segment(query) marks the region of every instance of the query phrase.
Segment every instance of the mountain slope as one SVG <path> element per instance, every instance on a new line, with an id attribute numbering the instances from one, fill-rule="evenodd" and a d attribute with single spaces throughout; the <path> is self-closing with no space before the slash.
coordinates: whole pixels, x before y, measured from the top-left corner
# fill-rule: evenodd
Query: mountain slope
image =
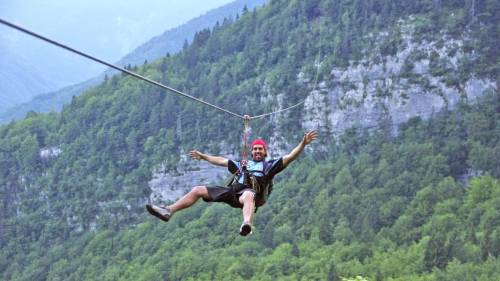
<path id="1" fill-rule="evenodd" d="M 168 224 L 144 213 L 139 224 L 133 227 L 117 226 L 68 236 L 54 225 L 45 229 L 38 240 L 30 236 L 28 217 L 18 220 L 16 243 L 3 244 L 0 265 L 2 278 L 8 280 L 32 280 L 38 278 L 74 280 L 190 280 L 337 280 L 341 277 L 362 275 L 370 280 L 495 280 L 500 272 L 499 232 L 500 174 L 498 156 L 484 157 L 485 153 L 498 155 L 500 142 L 498 109 L 500 105 L 498 95 L 487 95 L 474 105 L 463 105 L 455 111 L 445 112 L 426 121 L 415 118 L 402 126 L 399 138 L 381 131 L 371 135 L 361 130 L 353 130 L 341 136 L 341 143 L 330 147 L 331 153 L 308 153 L 310 157 L 302 157 L 279 175 L 268 204 L 257 211 L 253 235 L 243 238 L 237 235 L 241 212 L 221 204 L 199 203 L 190 209 L 176 214 Z M 456 178 L 466 168 L 486 175 L 463 180 Z M 108 212 L 121 217 L 126 211 L 108 205 Z"/>
<path id="2" fill-rule="evenodd" d="M 227 138 L 240 130 L 240 124 L 217 111 L 209 110 L 126 76 L 118 75 L 93 88 L 80 98 L 74 98 L 61 114 L 45 116 L 35 114 L 30 118 L 3 128 L 2 136 L 10 150 L 31 156 L 24 160 L 7 155 L 8 161 L 21 161 L 27 172 L 6 170 L 9 178 L 17 179 L 26 178 L 21 183 L 11 179 L 8 187 L 23 191 L 26 180 L 43 189 L 53 186 L 60 189 L 61 193 L 46 191 L 56 203 L 59 196 L 67 196 L 67 200 L 73 200 L 77 190 L 85 190 L 98 181 L 97 187 L 88 195 L 95 202 L 90 213 L 86 200 L 69 207 L 50 205 L 47 214 L 71 213 L 76 222 L 71 228 L 86 229 L 97 223 L 93 212 L 106 213 L 106 203 L 114 204 L 114 196 L 131 202 L 121 204 L 120 208 L 134 208 L 139 211 L 149 192 L 147 184 L 157 166 L 161 165 L 168 170 L 175 170 L 181 156 L 179 152 L 193 147 L 236 155 L 239 148 L 239 137 Z M 339 11 L 327 1 L 311 6 L 296 2 L 287 4 L 277 1 L 257 11 L 244 13 L 239 21 L 228 21 L 212 31 L 207 29 L 199 32 L 191 45 L 178 54 L 135 69 L 139 73 L 236 112 L 259 114 L 315 96 L 317 89 L 313 83 L 304 83 L 299 76 L 314 77 L 317 73 L 320 81 L 327 80 L 332 74 L 330 66 L 344 67 L 370 48 L 370 41 L 363 36 L 351 37 L 352 29 L 360 26 L 355 17 L 350 26 Z M 269 123 L 266 119 L 256 120 L 253 124 L 253 136 L 268 136 L 275 155 L 288 150 L 293 144 L 288 141 L 296 138 L 296 134 L 309 126 L 307 120 L 315 111 L 309 107 L 307 102 L 302 111 L 296 109 L 274 117 Z M 395 26 L 400 17 L 419 7 L 402 5 L 399 10 L 395 9 L 384 21 Z M 59 147 L 64 153 L 47 162 L 36 155 L 39 149 Z M 321 134 L 336 137 L 334 124 L 318 122 Z M 386 124 L 395 121 L 383 110 L 379 114 L 381 127 L 391 130 Z M 321 68 L 314 67 L 321 47 L 325 58 Z M 480 75 L 483 68 L 476 65 L 464 75 Z M 393 49 L 403 48 L 395 32 L 395 37 L 388 37 L 389 42 L 394 39 Z M 361 117 L 357 119 L 353 124 L 373 126 Z M 328 138 L 319 143 L 326 148 L 333 141 Z M 475 60 L 479 61 L 490 53 L 479 52 Z M 354 4 L 344 14 L 359 12 Z M 320 40 L 333 35 L 346 40 Z M 381 95 L 376 88 L 374 94 L 385 100 L 383 85 Z M 325 13 L 332 13 L 332 17 L 320 17 L 319 9 Z M 355 108 L 355 104 L 342 111 L 336 110 L 337 115 Z M 131 211 L 125 220 L 132 219 L 138 214 Z M 350 45 L 358 45 L 366 48 L 343 49 Z M 428 94 L 414 91 L 411 96 Z M 427 31 L 431 24 L 427 23 L 422 30 Z M 282 32 L 282 26 L 289 27 L 287 32 Z M 373 19 L 376 24 L 380 19 L 374 15 Z M 449 32 L 461 27 L 457 24 Z M 416 81 L 417 86 L 427 80 Z M 74 169 L 66 169 L 70 162 Z M 374 60 L 381 58 L 375 54 Z M 347 82 L 346 89 L 352 86 Z M 452 5 L 448 9 L 458 8 Z M 8 201 L 8 205 L 17 203 Z"/>
<path id="3" fill-rule="evenodd" d="M 394 84 L 432 90 L 408 91 L 413 99 L 434 95 L 446 73 L 455 73 L 466 79 L 457 83 L 460 88 L 474 76 L 489 83 L 471 105 L 464 98 L 439 112 L 420 118 L 416 115 L 399 125 L 388 111 L 381 111 L 379 122 L 375 126 L 359 117 L 353 126 L 339 133 L 329 119 L 317 121 L 321 135 L 308 159 L 301 159 L 282 174 L 268 205 L 259 210 L 255 236 L 243 241 L 232 235 L 240 222 L 240 212 L 221 205 L 207 206 L 200 204 L 192 210 L 177 214 L 171 223 L 163 225 L 145 223 L 144 205 L 151 193 L 149 185 L 154 173 L 169 174 L 186 173 L 196 180 L 199 172 L 197 164 L 185 159 L 184 152 L 193 148 L 230 157 L 239 154 L 241 121 L 170 94 L 123 75 L 114 76 L 70 102 L 60 114 L 30 114 L 28 118 L 0 128 L 2 199 L 1 225 L 15 225 L 3 230 L 1 269 L 6 279 L 30 279 L 37 274 L 55 279 L 67 275 L 74 279 L 185 279 L 321 280 L 363 274 L 373 279 L 426 280 L 445 280 L 473 272 L 478 279 L 491 280 L 498 274 L 498 199 L 499 97 L 495 89 L 496 65 L 487 47 L 491 43 L 474 36 L 491 34 L 492 17 L 483 17 L 465 33 L 457 32 L 470 22 L 464 3 L 444 3 L 439 9 L 430 9 L 427 0 L 398 3 L 383 1 L 374 6 L 362 6 L 366 2 L 300 1 L 273 1 L 254 12 L 244 12 L 239 20 L 226 22 L 213 30 L 199 31 L 191 44 L 178 54 L 133 69 L 139 73 L 236 112 L 259 114 L 312 97 L 320 91 L 326 102 L 341 81 L 343 74 L 355 69 L 356 63 L 383 67 L 382 61 L 408 48 L 398 34 L 399 22 L 415 16 L 416 33 L 410 42 L 438 41 L 443 34 L 462 40 L 467 35 L 475 39 L 458 48 L 457 53 L 474 53 L 472 65 L 455 72 L 438 53 L 429 58 L 430 71 L 418 72 L 421 59 L 408 60 L 406 71 L 394 73 Z M 287 151 L 299 141 L 315 110 L 308 101 L 304 106 L 269 119 L 252 121 L 252 136 L 269 138 L 273 153 Z M 391 88 L 381 85 L 367 92 L 367 98 L 377 93 L 381 107 L 390 97 L 383 90 Z M 370 103 L 360 99 L 336 109 L 336 113 L 344 113 Z M 353 97 L 355 75 L 349 75 L 342 98 Z M 370 36 L 389 33 L 381 44 Z M 464 15 L 454 24 L 449 24 L 455 14 Z M 21 269 L 26 260 L 35 261 L 25 270 Z M 368 77 L 366 83 L 387 78 Z M 72 250 L 65 254 L 60 245 Z M 422 44 L 422 51 L 431 45 Z"/>

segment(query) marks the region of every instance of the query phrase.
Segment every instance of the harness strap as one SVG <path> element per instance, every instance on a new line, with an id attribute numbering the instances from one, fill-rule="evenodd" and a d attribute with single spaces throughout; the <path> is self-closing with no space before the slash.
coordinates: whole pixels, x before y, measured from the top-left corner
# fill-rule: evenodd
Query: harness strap
<path id="1" fill-rule="evenodd" d="M 249 133 L 249 118 L 244 118 L 243 122 L 244 124 L 243 138 L 242 151 L 242 162 L 241 162 L 243 167 L 246 167 L 247 161 L 247 145 Z"/>

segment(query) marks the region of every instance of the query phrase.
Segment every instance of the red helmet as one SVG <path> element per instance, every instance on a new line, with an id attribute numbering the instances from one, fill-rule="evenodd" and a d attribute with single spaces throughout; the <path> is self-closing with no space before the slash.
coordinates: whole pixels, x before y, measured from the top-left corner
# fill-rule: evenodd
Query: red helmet
<path id="1" fill-rule="evenodd" d="M 262 145 L 266 151 L 267 149 L 267 145 L 264 140 L 260 139 L 257 139 L 253 141 L 251 145 L 251 148 L 255 147 L 253 146 L 256 145 Z"/>

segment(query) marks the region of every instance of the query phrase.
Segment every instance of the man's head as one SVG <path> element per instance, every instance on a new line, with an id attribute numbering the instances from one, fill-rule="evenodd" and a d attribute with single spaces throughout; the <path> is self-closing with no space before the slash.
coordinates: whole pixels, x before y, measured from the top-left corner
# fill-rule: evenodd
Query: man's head
<path id="1" fill-rule="evenodd" d="M 251 145 L 251 154 L 252 160 L 256 161 L 260 161 L 265 160 L 265 159 L 267 156 L 267 146 L 265 142 L 261 139 L 257 139 L 253 141 Z"/>

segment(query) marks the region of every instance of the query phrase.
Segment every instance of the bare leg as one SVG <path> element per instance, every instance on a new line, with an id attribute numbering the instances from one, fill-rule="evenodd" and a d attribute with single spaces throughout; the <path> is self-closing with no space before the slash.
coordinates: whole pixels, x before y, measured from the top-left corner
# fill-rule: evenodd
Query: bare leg
<path id="1" fill-rule="evenodd" d="M 246 191 L 240 196 L 239 201 L 242 205 L 243 203 L 243 211 L 242 209 L 243 214 L 243 218 L 244 222 L 251 224 L 252 224 L 253 217 L 255 208 L 254 193 L 249 191 Z"/>
<path id="2" fill-rule="evenodd" d="M 182 197 L 173 204 L 167 207 L 173 212 L 171 213 L 173 213 L 178 211 L 189 207 L 196 203 L 199 198 L 202 198 L 209 199 L 209 195 L 206 186 L 196 186 L 189 192 Z"/>

